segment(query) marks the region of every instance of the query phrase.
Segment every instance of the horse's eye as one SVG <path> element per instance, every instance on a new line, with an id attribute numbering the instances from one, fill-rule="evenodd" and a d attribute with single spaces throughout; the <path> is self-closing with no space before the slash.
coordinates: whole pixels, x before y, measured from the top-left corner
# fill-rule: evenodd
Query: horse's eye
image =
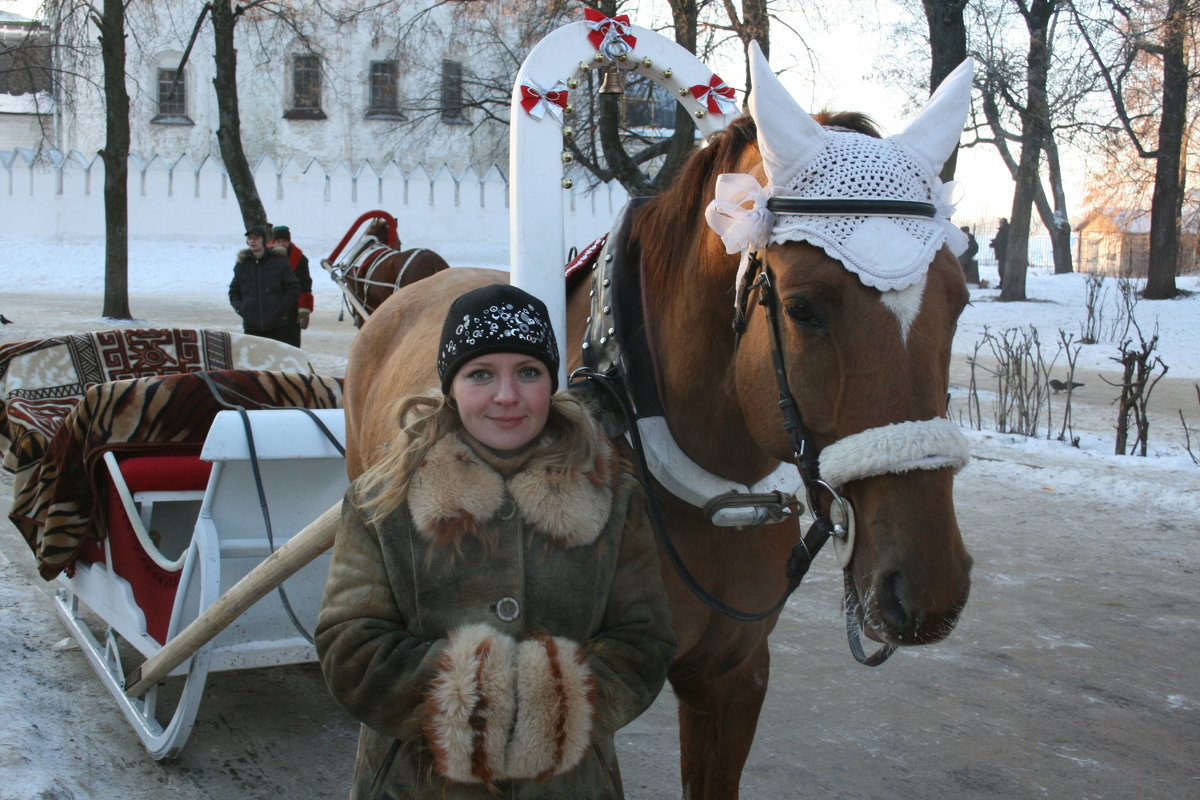
<path id="1" fill-rule="evenodd" d="M 815 328 L 822 327 L 823 321 L 815 307 L 811 304 L 803 300 L 792 300 L 787 303 L 786 308 L 786 312 L 791 319 L 797 324 L 801 326 Z"/>

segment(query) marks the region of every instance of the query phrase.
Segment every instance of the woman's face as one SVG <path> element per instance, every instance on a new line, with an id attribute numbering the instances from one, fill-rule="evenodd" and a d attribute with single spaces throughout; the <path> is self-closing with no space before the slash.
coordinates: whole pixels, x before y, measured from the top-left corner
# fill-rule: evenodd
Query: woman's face
<path id="1" fill-rule="evenodd" d="M 551 379 L 546 365 L 535 357 L 516 353 L 490 353 L 475 358 L 463 364 L 452 380 L 450 394 L 457 406 L 457 412 L 467 432 L 482 443 L 496 450 L 514 450 L 530 442 L 541 433 L 547 421 L 551 395 Z"/>

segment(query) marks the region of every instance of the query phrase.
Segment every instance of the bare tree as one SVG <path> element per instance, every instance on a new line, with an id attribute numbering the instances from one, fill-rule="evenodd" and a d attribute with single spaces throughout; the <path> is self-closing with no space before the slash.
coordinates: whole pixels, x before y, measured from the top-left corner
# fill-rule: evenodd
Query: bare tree
<path id="1" fill-rule="evenodd" d="M 1028 265 L 1028 247 L 1033 201 L 1040 183 L 1040 160 L 1047 133 L 1049 113 L 1047 86 L 1051 62 L 1051 24 L 1059 10 L 1061 0 L 1014 0 L 1028 32 L 1028 48 L 1026 56 L 1024 107 L 1020 109 L 1021 129 L 1021 151 L 1018 163 L 1005 262 L 1000 266 L 1004 279 L 1000 299 L 1004 301 L 1026 300 L 1025 288 Z"/>
<path id="2" fill-rule="evenodd" d="M 123 0 L 105 0 L 99 15 L 92 11 L 93 19 L 100 31 L 99 38 L 104 69 L 106 139 L 104 147 L 100 152 L 105 168 L 104 198 L 106 238 L 104 316 L 117 319 L 132 319 L 128 299 L 128 164 L 130 140 L 129 113 L 129 97 L 126 85 L 125 8 Z"/>
<path id="3" fill-rule="evenodd" d="M 748 55 L 751 42 L 757 42 L 764 56 L 770 58 L 770 3 L 766 0 L 742 0 L 740 14 L 733 0 L 723 0 L 723 5 L 728 21 L 728 29 L 736 34 L 741 43 L 743 53 L 747 59 L 744 75 L 745 96 L 749 96 L 752 86 Z"/>
<path id="4" fill-rule="evenodd" d="M 968 0 L 921 0 L 927 23 L 930 48 L 930 67 L 929 90 L 931 94 L 941 83 L 967 56 L 967 32 L 963 14 Z M 940 177 L 944 182 L 953 180 L 957 162 L 957 147 L 943 166 Z"/>
<path id="5" fill-rule="evenodd" d="M 1148 299 L 1170 299 L 1178 294 L 1175 278 L 1180 258 L 1180 224 L 1184 193 L 1185 137 L 1189 83 L 1196 79 L 1189 61 L 1189 37 L 1194 38 L 1200 8 L 1187 0 L 1149 0 L 1130 5 L 1102 0 L 1085 12 L 1076 2 L 1073 16 L 1108 90 L 1119 124 L 1140 157 L 1156 161 L 1151 206 L 1149 273 L 1144 295 Z M 1144 92 L 1136 91 L 1138 78 L 1143 76 L 1147 59 L 1158 64 L 1161 71 L 1161 97 L 1156 110 Z M 1151 147 L 1144 141 L 1157 132 L 1157 147 Z M 1142 124 L 1149 118 L 1157 118 L 1157 126 Z"/>
<path id="6" fill-rule="evenodd" d="M 215 72 L 213 83 L 217 98 L 219 123 L 217 138 L 225 168 L 238 201 L 244 225 L 249 226 L 267 224 L 267 216 L 242 144 L 239 102 L 237 87 L 237 51 L 233 41 L 237 20 L 249 9 L 263 4 L 255 2 L 233 8 L 232 3 L 220 1 L 204 6 L 197 24 L 198 29 L 206 11 L 210 12 L 213 31 Z"/>

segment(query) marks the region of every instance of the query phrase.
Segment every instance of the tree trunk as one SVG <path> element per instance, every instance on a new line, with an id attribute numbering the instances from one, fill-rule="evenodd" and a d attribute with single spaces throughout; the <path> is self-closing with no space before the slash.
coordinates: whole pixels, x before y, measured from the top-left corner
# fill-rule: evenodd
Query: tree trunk
<path id="1" fill-rule="evenodd" d="M 695 122 L 683 104 L 676 103 L 674 129 L 665 159 L 658 173 L 651 182 L 655 192 L 661 191 L 671 184 L 690 156 L 695 147 Z M 695 3 L 690 0 L 686 2 L 671 2 L 675 41 L 690 52 L 695 53 L 698 39 L 698 19 L 699 13 Z"/>
<path id="2" fill-rule="evenodd" d="M 1055 12 L 1056 0 L 1033 0 L 1027 11 L 1022 12 L 1027 24 L 1030 40 L 1027 60 L 1026 91 L 1026 106 L 1022 113 L 1021 157 L 1018 166 L 1005 262 L 1002 267 L 1003 285 L 1000 297 L 1001 301 L 1022 301 L 1027 299 L 1025 291 L 1028 262 L 1028 245 L 1033 202 L 1039 183 L 1039 166 L 1046 123 L 1049 113 L 1046 88 L 1050 57 L 1048 38 L 1048 22 Z"/>
<path id="3" fill-rule="evenodd" d="M 1043 145 L 1046 156 L 1050 187 L 1054 197 L 1054 209 L 1052 213 L 1047 205 L 1044 211 L 1042 207 L 1046 202 L 1044 194 L 1039 186 L 1039 213 L 1051 239 L 1055 274 L 1069 274 L 1073 272 L 1073 256 L 1071 248 L 1071 230 L 1067 210 L 1061 165 L 1056 142 L 1052 131 L 1047 131 Z"/>
<path id="4" fill-rule="evenodd" d="M 103 78 L 106 114 L 106 142 L 101 154 L 105 169 L 104 195 L 106 248 L 105 253 L 105 288 L 102 315 L 107 318 L 127 320 L 132 318 L 128 300 L 128 162 L 130 142 L 129 117 L 129 98 L 125 82 L 125 67 L 126 59 L 124 3 L 120 0 L 105 0 L 98 24 L 104 74 Z"/>
<path id="5" fill-rule="evenodd" d="M 966 42 L 966 30 L 963 15 L 967 0 L 922 0 L 929 32 L 931 54 L 930 93 L 934 91 L 949 74 L 967 57 Z M 958 149 L 957 146 L 943 166 L 940 176 L 943 181 L 953 180 L 956 167 Z"/>
<path id="6" fill-rule="evenodd" d="M 740 18 L 734 6 L 733 0 L 724 0 L 724 4 L 729 21 L 742 43 L 745 60 L 744 84 L 745 88 L 744 97 L 748 97 L 752 87 L 752 81 L 749 58 L 749 50 L 751 42 L 757 41 L 765 58 L 770 58 L 769 26 L 770 22 L 768 0 L 743 0 Z M 676 8 L 686 6 L 691 8 L 693 18 L 698 16 L 697 2 L 672 2 L 672 6 Z M 695 53 L 695 41 L 693 36 L 691 46 L 683 45 Z M 685 43 L 677 38 L 680 44 Z"/>
<path id="7" fill-rule="evenodd" d="M 1049 182 L 1054 196 L 1053 208 L 1040 181 L 1036 181 L 1033 201 L 1042 222 L 1050 235 L 1056 274 L 1073 272 L 1073 256 L 1070 244 L 1070 227 L 1066 204 L 1062 173 L 1056 144 L 1051 131 L 1044 132 L 1044 149 L 1047 156 Z M 1004 164 L 1015 181 L 1018 173 L 1019 165 L 1008 146 L 1006 133 L 1001 122 L 999 109 L 996 103 L 996 92 L 985 89 L 982 103 L 985 119 L 993 134 L 994 145 Z"/>
<path id="8" fill-rule="evenodd" d="M 1184 129 L 1187 123 L 1186 115 L 1188 75 L 1185 53 L 1185 26 L 1187 14 L 1187 0 L 1169 0 L 1163 43 L 1163 95 L 1154 187 L 1151 204 L 1151 214 L 1148 279 L 1143 296 L 1147 299 L 1170 299 L 1177 295 L 1175 277 L 1179 260 L 1181 212 L 1183 195 L 1181 172 Z"/>
<path id="9" fill-rule="evenodd" d="M 217 138 L 224 165 L 237 200 L 245 226 L 266 225 L 268 220 L 243 148 L 240 133 L 240 117 L 237 84 L 237 55 L 234 43 L 236 16 L 231 3 L 218 0 L 211 5 L 215 47 L 214 56 L 216 69 L 213 82 L 216 93 L 219 119 Z"/>

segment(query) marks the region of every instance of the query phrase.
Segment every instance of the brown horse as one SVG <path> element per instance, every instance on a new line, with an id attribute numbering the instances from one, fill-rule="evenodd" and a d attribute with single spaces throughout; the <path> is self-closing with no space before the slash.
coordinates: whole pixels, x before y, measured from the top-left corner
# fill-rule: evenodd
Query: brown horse
<path id="1" fill-rule="evenodd" d="M 762 135 L 750 117 L 739 119 L 695 152 L 671 188 L 644 203 L 630 233 L 630 246 L 639 250 L 647 320 L 665 415 L 677 443 L 691 459 L 709 472 L 749 485 L 793 457 L 793 444 L 786 433 L 773 366 L 771 325 L 765 308 L 751 299 L 740 339 L 731 334 L 738 260 L 705 223 L 705 211 L 722 173 L 747 173 L 764 180 Z M 775 285 L 783 318 L 778 322 L 787 379 L 812 445 L 820 450 L 894 423 L 923 424 L 944 414 L 953 329 L 968 298 L 958 261 L 946 246 L 935 252 L 916 293 L 880 292 L 822 249 L 805 242 L 775 240 L 758 252 Z M 899 646 L 937 642 L 951 631 L 967 599 L 971 561 L 960 536 L 952 500 L 951 469 L 907 466 L 851 478 L 839 490 L 855 510 L 857 540 L 845 572 L 848 602 L 860 609 L 859 623 L 870 638 Z M 679 703 L 682 781 L 689 799 L 735 798 L 768 684 L 768 638 L 779 612 L 757 622 L 736 622 L 702 603 L 664 559 L 663 570 L 680 644 L 669 676 Z M 450 302 L 466 290 L 507 279 L 503 272 L 455 269 L 400 291 L 373 315 L 354 342 L 347 372 L 347 465 L 353 479 L 396 433 L 388 410 L 399 395 L 437 386 L 434 364 L 441 321 Z M 701 584 L 729 605 L 749 611 L 770 608 L 787 588 L 783 566 L 800 534 L 792 519 L 747 531 L 715 528 L 700 511 L 654 484 L 669 534 L 689 570 Z M 590 297 L 586 285 L 570 292 L 567 314 L 570 368 L 579 367 Z M 878 137 L 861 115 L 839 115 L 818 120 L 825 124 Z"/>
<path id="2" fill-rule="evenodd" d="M 345 286 L 369 315 L 398 289 L 449 268 L 449 264 L 435 251 L 422 248 L 401 250 L 393 219 L 380 216 L 372 220 L 362 238 L 348 254 L 342 278 Z M 351 304 L 351 311 L 356 326 L 361 328 L 364 321 L 360 309 Z"/>

